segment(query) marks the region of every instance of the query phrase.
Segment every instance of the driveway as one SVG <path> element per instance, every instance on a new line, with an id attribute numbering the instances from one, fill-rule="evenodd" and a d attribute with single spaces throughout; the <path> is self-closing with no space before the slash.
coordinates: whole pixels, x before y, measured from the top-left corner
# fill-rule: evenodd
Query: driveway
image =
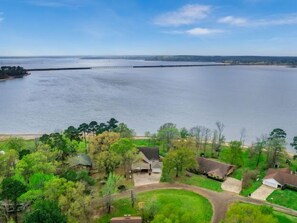
<path id="1" fill-rule="evenodd" d="M 265 185 L 261 185 L 258 189 L 251 194 L 251 198 L 252 198 L 265 201 L 270 194 L 276 189 Z"/>
<path id="2" fill-rule="evenodd" d="M 242 181 L 235 179 L 236 178 L 227 177 L 227 179 L 222 183 L 221 188 L 225 191 L 231 192 L 239 194 L 241 192 L 242 186 Z"/>
<path id="3" fill-rule="evenodd" d="M 152 173 L 150 176 L 148 173 L 135 173 L 133 174 L 134 186 L 141 186 L 146 185 L 159 183 L 160 181 L 161 174 L 156 173 Z"/>

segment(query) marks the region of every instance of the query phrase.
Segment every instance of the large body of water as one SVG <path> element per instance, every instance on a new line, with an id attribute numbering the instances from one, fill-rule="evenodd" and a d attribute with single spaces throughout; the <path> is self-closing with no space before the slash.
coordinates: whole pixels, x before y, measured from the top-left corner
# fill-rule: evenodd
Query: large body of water
<path id="1" fill-rule="evenodd" d="M 70 125 L 78 126 L 80 123 L 93 121 L 104 122 L 112 117 L 127 124 L 136 131 L 138 135 L 143 135 L 145 131 L 156 132 L 159 126 L 166 122 L 176 123 L 180 127 L 185 127 L 189 128 L 198 125 L 202 125 L 215 129 L 215 122 L 219 120 L 225 124 L 225 134 L 228 140 L 239 139 L 240 131 L 243 127 L 247 129 L 247 142 L 252 142 L 256 137 L 269 132 L 276 127 L 283 128 L 288 134 L 289 143 L 293 136 L 297 134 L 297 69 L 280 66 L 225 66 L 223 67 L 191 67 L 169 68 L 132 68 L 102 69 L 71 71 L 57 71 L 35 72 L 24 78 L 0 82 L 0 133 L 41 133 L 64 129 Z M 76 58 L 29 58 L 25 59 L 0 59 L 0 65 L 18 65 L 28 68 L 80 66 L 107 66 L 161 64 L 172 64 L 172 62 L 150 62 L 135 60 L 83 60 Z"/>

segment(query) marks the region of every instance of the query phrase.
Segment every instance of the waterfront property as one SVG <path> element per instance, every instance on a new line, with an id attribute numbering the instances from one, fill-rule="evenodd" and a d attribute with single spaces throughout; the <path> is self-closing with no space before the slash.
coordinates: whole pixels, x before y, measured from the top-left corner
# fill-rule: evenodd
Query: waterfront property
<path id="1" fill-rule="evenodd" d="M 201 157 L 200 156 L 197 160 L 199 165 L 199 172 L 202 174 L 206 175 L 211 178 L 213 178 L 219 180 L 223 180 L 235 170 L 235 166 L 233 165 L 220 162 L 214 160 Z"/>
<path id="2" fill-rule="evenodd" d="M 140 172 L 157 173 L 161 173 L 163 164 L 160 161 L 159 148 L 157 147 L 138 147 L 140 158 L 138 161 L 132 164 L 132 170 L 135 172 Z"/>
<path id="3" fill-rule="evenodd" d="M 86 154 L 79 154 L 75 156 L 68 159 L 69 167 L 74 168 L 80 170 L 85 169 L 89 171 L 92 169 L 92 162 L 90 157 Z"/>
<path id="4" fill-rule="evenodd" d="M 263 184 L 274 188 L 280 188 L 289 187 L 296 188 L 297 190 L 297 175 L 291 173 L 290 169 L 288 168 L 274 169 L 270 168 L 270 170 L 269 168 L 265 177 L 264 176 Z"/>

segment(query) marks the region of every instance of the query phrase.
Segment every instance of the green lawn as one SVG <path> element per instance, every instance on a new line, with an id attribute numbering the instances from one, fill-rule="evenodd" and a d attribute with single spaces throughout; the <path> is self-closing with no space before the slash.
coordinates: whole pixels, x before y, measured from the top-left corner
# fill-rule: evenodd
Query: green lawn
<path id="1" fill-rule="evenodd" d="M 211 179 L 201 175 L 193 175 L 192 177 L 188 177 L 184 176 L 179 178 L 176 182 L 182 183 L 190 185 L 192 185 L 205 188 L 208 189 L 220 192 L 224 190 L 221 189 L 221 186 L 222 182 Z"/>
<path id="2" fill-rule="evenodd" d="M 291 216 L 280 212 L 274 211 L 273 213 L 276 218 L 278 219 L 279 223 L 296 223 L 297 221 L 297 217 Z"/>
<path id="3" fill-rule="evenodd" d="M 31 149 L 35 147 L 35 140 L 33 139 L 29 140 L 24 140 L 24 149 Z M 6 150 L 10 149 L 7 144 L 8 139 L 4 139 L 6 140 L 1 140 L 0 143 L 0 150 L 8 151 Z"/>
<path id="4" fill-rule="evenodd" d="M 149 192 L 137 194 L 137 198 L 136 207 L 139 202 L 144 202 L 144 206 L 149 200 L 154 199 L 158 208 L 155 216 L 160 215 L 166 216 L 168 218 L 172 218 L 176 217 L 176 214 L 182 212 L 185 214 L 182 216 L 188 218 L 186 219 L 191 219 L 191 222 L 198 222 L 203 223 L 210 222 L 212 217 L 212 207 L 209 201 L 205 198 L 195 193 L 187 191 L 179 190 L 158 190 Z M 102 217 L 95 222 L 100 223 L 108 223 L 112 217 L 118 216 L 122 216 L 126 214 L 137 215 L 141 215 L 139 210 L 137 208 L 133 209 L 129 199 L 121 199 L 115 201 L 113 205 L 114 208 L 112 214 L 106 215 Z"/>
<path id="5" fill-rule="evenodd" d="M 296 210 L 297 210 L 297 191 L 294 191 L 287 189 L 283 190 L 275 190 L 267 199 L 267 201 L 273 203 L 286 207 Z"/>

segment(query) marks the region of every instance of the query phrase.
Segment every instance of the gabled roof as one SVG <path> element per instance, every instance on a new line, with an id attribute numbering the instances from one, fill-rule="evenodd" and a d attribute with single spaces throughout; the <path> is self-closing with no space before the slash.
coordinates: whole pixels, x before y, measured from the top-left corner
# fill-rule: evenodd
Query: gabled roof
<path id="1" fill-rule="evenodd" d="M 154 160 L 159 160 L 160 156 L 159 155 L 159 148 L 157 147 L 138 147 L 137 149 L 144 154 L 147 159 L 151 161 Z"/>
<path id="2" fill-rule="evenodd" d="M 289 168 L 275 169 L 269 168 L 271 169 L 268 169 L 266 176 L 265 175 L 264 179 L 272 179 L 276 180 L 279 184 L 284 185 L 289 185 L 297 187 L 297 175 L 293 174 L 290 173 L 290 169 Z"/>
<path id="3" fill-rule="evenodd" d="M 84 154 L 79 154 L 73 157 L 69 158 L 68 162 L 71 167 L 80 165 L 85 166 L 92 166 L 92 162 L 90 157 L 88 155 Z"/>
<path id="4" fill-rule="evenodd" d="M 110 223 L 142 223 L 142 218 L 140 217 L 115 217 L 111 219 Z"/>
<path id="5" fill-rule="evenodd" d="M 218 177 L 222 179 L 226 176 L 227 176 L 230 170 L 235 167 L 234 165 L 223 163 L 210 159 L 200 157 L 197 159 L 199 166 L 199 170 L 200 172 L 209 174 L 209 175 Z"/>

